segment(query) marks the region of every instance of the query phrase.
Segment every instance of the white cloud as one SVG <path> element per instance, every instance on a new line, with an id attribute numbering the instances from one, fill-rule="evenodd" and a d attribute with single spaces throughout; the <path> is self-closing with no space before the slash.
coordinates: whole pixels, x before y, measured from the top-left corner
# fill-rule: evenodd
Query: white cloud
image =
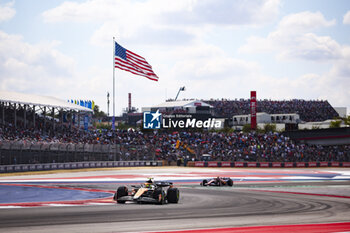
<path id="1" fill-rule="evenodd" d="M 199 1 L 193 0 L 179 0 L 175 1 L 169 0 L 152 0 L 144 2 L 134 2 L 118 0 L 117 1 L 105 0 L 92 0 L 80 3 L 68 1 L 55 8 L 44 12 L 43 17 L 48 22 L 74 21 L 81 22 L 90 22 L 112 20 L 128 21 L 131 25 L 136 23 L 143 24 L 147 23 L 147 19 L 170 21 L 174 24 L 180 24 L 184 23 L 189 24 L 260 24 L 263 22 L 268 21 L 279 14 L 280 0 L 254 0 L 250 1 L 240 0 L 236 1 L 224 0 L 203 0 Z"/>
<path id="2" fill-rule="evenodd" d="M 50 43 L 43 43 L 35 45 L 23 42 L 22 37 L 18 35 L 11 35 L 4 32 L 0 31 L 0 74 L 1 80 L 0 85 L 0 89 L 5 90 L 13 90 L 22 91 L 35 90 L 48 91 L 60 81 L 69 80 L 72 76 L 74 68 L 74 61 L 61 53 L 55 48 L 59 43 L 54 41 Z"/>
<path id="3" fill-rule="evenodd" d="M 344 16 L 343 20 L 343 24 L 350 24 L 350 11 L 348 11 Z"/>
<path id="4" fill-rule="evenodd" d="M 240 0 L 236 1 L 224 0 L 219 1 L 213 0 L 203 0 L 192 2 L 190 10 L 184 11 L 175 11 L 163 16 L 164 20 L 172 24 L 179 24 L 186 25 L 190 24 L 197 25 L 224 25 L 228 26 L 239 25 L 260 25 L 269 22 L 279 14 L 280 2 L 279 0 L 256 0 L 248 1 Z"/>
<path id="5" fill-rule="evenodd" d="M 328 36 L 318 36 L 310 31 L 312 31 L 321 28 L 333 26 L 335 24 L 335 20 L 326 20 L 323 15 L 319 12 L 314 13 L 310 12 L 302 12 L 300 13 L 288 15 L 282 18 L 276 30 L 270 33 L 266 38 L 260 37 L 251 37 L 247 39 L 247 43 L 240 48 L 239 51 L 245 53 L 268 52 L 276 52 L 279 59 L 297 59 L 315 61 L 324 61 L 338 59 L 342 56 L 342 47 L 334 40 Z"/>
<path id="6" fill-rule="evenodd" d="M 207 30 L 207 26 L 213 25 L 218 26 L 257 25 L 261 25 L 272 20 L 279 14 L 280 4 L 280 0 L 257 0 L 249 1 L 241 0 L 237 1 L 225 0 L 203 0 L 199 1 L 191 0 L 153 0 L 142 2 L 99 0 L 91 0 L 80 3 L 67 1 L 55 8 L 45 11 L 42 15 L 46 22 L 91 22 L 101 24 L 100 28 L 94 32 L 90 43 L 97 45 L 109 45 L 111 37 L 116 36 L 120 40 L 127 40 L 132 42 L 136 42 L 143 38 L 142 43 L 147 44 L 157 43 L 158 44 L 167 44 L 171 46 L 176 44 L 183 45 L 191 42 L 197 34 Z"/>
<path id="7" fill-rule="evenodd" d="M 303 32 L 318 29 L 316 28 L 327 27 L 335 25 L 336 21 L 335 19 L 328 21 L 324 18 L 323 14 L 319 12 L 314 12 L 304 11 L 306 12 L 302 12 L 285 16 L 280 22 L 278 26 L 280 30 L 285 30 L 291 32 L 289 33 Z"/>
<path id="8" fill-rule="evenodd" d="M 287 48 L 283 48 L 278 57 L 285 58 L 294 58 L 312 61 L 325 61 L 339 58 L 342 56 L 341 47 L 336 41 L 331 38 L 327 36 L 320 37 L 312 33 L 308 33 L 294 39 Z"/>
<path id="9" fill-rule="evenodd" d="M 0 5 L 0 22 L 6 21 L 11 19 L 12 18 L 13 18 L 16 13 L 16 12 L 13 8 L 14 2 L 8 2 L 10 3 L 6 3 L 2 5 Z"/>

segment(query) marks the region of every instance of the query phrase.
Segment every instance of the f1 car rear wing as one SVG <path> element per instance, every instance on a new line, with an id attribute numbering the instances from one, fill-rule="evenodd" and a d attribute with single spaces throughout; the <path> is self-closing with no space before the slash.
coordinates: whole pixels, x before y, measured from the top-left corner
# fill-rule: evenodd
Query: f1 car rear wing
<path id="1" fill-rule="evenodd" d="M 173 184 L 173 182 L 161 181 L 157 182 L 155 182 L 156 185 L 160 187 L 165 187 L 174 185 Z"/>

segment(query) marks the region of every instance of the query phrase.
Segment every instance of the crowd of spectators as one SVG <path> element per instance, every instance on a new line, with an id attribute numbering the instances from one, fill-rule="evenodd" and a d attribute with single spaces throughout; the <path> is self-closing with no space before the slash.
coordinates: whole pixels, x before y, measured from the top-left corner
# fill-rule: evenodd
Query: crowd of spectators
<path id="1" fill-rule="evenodd" d="M 185 158 L 191 160 L 203 160 L 202 155 L 207 154 L 206 159 L 221 161 L 326 161 L 350 161 L 350 145 L 325 146 L 301 144 L 291 140 L 279 133 L 271 133 L 260 134 L 253 132 L 248 133 L 238 132 L 227 133 L 219 132 L 178 132 L 160 131 L 144 132 L 136 130 L 117 130 L 113 133 L 107 130 L 95 130 L 88 132 L 75 129 L 58 131 L 54 133 L 51 131 L 47 132 L 31 129 L 23 129 L 9 125 L 1 125 L 0 130 L 0 148 L 2 142 L 25 141 L 29 143 L 68 143 L 75 144 L 79 143 L 92 144 L 116 144 L 129 146 L 142 147 L 154 152 L 155 158 L 161 160 L 175 161 L 179 158 Z M 192 153 L 185 148 L 190 147 Z M 177 147 L 180 141 L 182 146 Z"/>
<path id="2" fill-rule="evenodd" d="M 304 100 L 295 99 L 291 100 L 276 101 L 270 100 L 257 100 L 257 112 L 265 112 L 269 114 L 282 114 L 295 113 L 299 114 L 301 120 L 307 122 L 324 121 L 338 116 L 337 112 L 334 109 L 327 101 L 319 100 Z M 214 107 L 214 111 L 216 116 L 225 117 L 227 118 L 236 115 L 243 115 L 250 114 L 250 100 L 248 99 L 232 100 L 223 99 L 219 100 L 203 100 Z"/>

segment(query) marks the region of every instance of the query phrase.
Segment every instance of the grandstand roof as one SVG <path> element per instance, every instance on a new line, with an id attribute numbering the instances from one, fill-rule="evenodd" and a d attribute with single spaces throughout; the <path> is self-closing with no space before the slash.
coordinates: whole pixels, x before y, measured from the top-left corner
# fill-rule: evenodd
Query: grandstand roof
<path id="1" fill-rule="evenodd" d="M 180 107 L 186 107 L 201 106 L 205 106 L 212 107 L 212 106 L 202 101 L 198 100 L 181 100 L 179 101 L 171 101 L 165 102 L 155 106 L 152 106 L 152 108 L 163 108 Z"/>
<path id="2" fill-rule="evenodd" d="M 56 98 L 57 97 L 44 96 L 29 94 L 5 91 L 0 91 L 0 101 L 21 104 L 25 104 L 29 105 L 42 106 L 57 108 L 61 108 L 65 110 L 74 110 L 79 111 L 92 112 L 92 110 L 88 108 L 84 107 Z"/>

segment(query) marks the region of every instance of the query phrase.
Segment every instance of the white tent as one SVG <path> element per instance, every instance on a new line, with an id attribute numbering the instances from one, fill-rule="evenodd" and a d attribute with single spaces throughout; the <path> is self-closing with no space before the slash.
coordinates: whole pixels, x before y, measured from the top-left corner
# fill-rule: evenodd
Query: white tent
<path id="1" fill-rule="evenodd" d="M 30 105 L 56 108 L 66 110 L 71 110 L 88 112 L 92 112 L 92 110 L 88 108 L 80 106 L 76 104 L 70 103 L 66 101 L 53 97 L 48 96 L 44 96 L 29 94 L 5 91 L 0 91 L 0 102 L 6 102 L 14 104 Z"/>

